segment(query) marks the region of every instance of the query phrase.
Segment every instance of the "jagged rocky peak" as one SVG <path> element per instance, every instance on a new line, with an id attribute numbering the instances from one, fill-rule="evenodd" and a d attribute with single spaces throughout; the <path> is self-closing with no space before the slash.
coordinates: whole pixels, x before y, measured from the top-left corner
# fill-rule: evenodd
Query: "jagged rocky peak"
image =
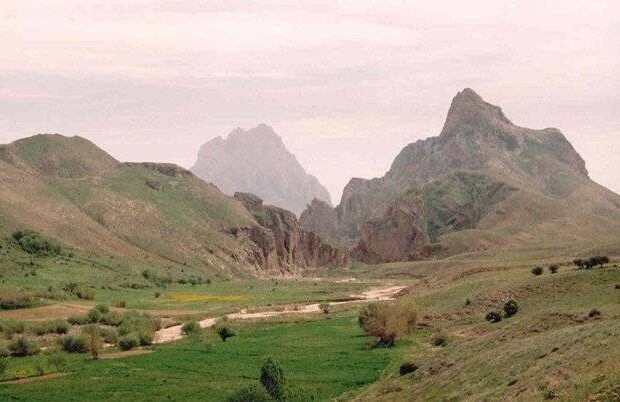
<path id="1" fill-rule="evenodd" d="M 214 184 L 224 192 L 232 195 L 236 192 L 246 192 L 257 194 L 269 204 L 285 208 L 298 215 L 313 198 L 318 198 L 331 203 L 329 194 L 316 178 L 306 172 L 293 154 L 289 152 L 279 135 L 268 125 L 262 124 L 249 130 L 236 128 L 225 138 L 218 137 L 207 142 L 200 149 L 196 163 L 191 169 L 198 177 Z"/>
<path id="2" fill-rule="evenodd" d="M 449 134 L 453 129 L 461 127 L 465 125 L 472 125 L 477 126 L 484 125 L 500 127 L 509 126 L 513 126 L 512 122 L 505 116 L 501 108 L 486 102 L 473 90 L 469 88 L 465 88 L 456 95 L 453 99 L 442 131 L 442 135 Z"/>

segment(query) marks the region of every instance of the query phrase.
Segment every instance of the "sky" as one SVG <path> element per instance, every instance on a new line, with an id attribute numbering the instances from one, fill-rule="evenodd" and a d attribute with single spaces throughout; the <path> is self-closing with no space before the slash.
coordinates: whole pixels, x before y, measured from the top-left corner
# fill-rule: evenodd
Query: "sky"
<path id="1" fill-rule="evenodd" d="M 56 133 L 85 136 L 120 160 L 173 162 L 188 168 L 194 163 L 200 145 L 213 137 L 226 135 L 236 127 L 251 128 L 263 122 L 272 126 L 307 170 L 319 178 L 337 202 L 350 177 L 382 177 L 399 151 L 408 143 L 440 133 L 452 96 L 469 86 L 489 102 L 500 106 L 515 124 L 531 128 L 558 127 L 586 160 L 592 179 L 620 193 L 620 1 L 473 0 L 467 1 L 354 1 L 120 0 L 22 0 L 0 2 L 0 144 L 37 133 Z"/>

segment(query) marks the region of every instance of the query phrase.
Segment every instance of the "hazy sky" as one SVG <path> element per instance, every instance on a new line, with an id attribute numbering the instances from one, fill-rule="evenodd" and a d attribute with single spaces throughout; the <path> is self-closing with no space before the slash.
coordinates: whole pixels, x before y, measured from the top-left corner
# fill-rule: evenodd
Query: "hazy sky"
<path id="1" fill-rule="evenodd" d="M 201 144 L 238 126 L 248 128 L 263 122 L 272 125 L 305 168 L 327 186 L 336 202 L 350 177 L 382 176 L 400 149 L 411 141 L 439 134 L 452 96 L 466 86 L 474 89 L 489 102 L 499 105 L 514 123 L 532 128 L 559 127 L 583 156 L 594 179 L 620 193 L 620 1 L 608 1 L 459 1 L 308 1 L 88 0 L 0 0 L 0 143 L 43 131 L 88 137 L 120 160 L 169 161 L 191 167 Z"/>

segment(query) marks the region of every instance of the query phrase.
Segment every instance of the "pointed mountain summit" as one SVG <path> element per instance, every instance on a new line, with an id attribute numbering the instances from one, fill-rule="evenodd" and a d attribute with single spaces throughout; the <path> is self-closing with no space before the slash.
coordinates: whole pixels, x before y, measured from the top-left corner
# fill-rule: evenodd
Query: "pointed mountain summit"
<path id="1" fill-rule="evenodd" d="M 440 135 L 417 141 L 403 148 L 384 177 L 368 180 L 354 177 L 345 188 L 340 204 L 335 208 L 337 233 L 340 244 L 348 244 L 353 250 L 354 257 L 365 262 L 383 262 L 411 260 L 496 249 L 519 249 L 546 246 L 560 249 L 566 246 L 589 247 L 592 239 L 617 244 L 615 233 L 620 229 L 620 196 L 591 181 L 582 158 L 558 129 L 534 130 L 517 126 L 508 119 L 500 108 L 487 102 L 471 89 L 464 89 L 454 96 Z M 302 224 L 326 238 L 334 238 L 334 229 L 325 225 L 325 216 L 330 216 L 323 206 L 312 204 L 303 215 Z"/>
<path id="2" fill-rule="evenodd" d="M 233 130 L 225 139 L 218 137 L 207 142 L 200 148 L 196 162 L 191 169 L 198 177 L 214 184 L 224 192 L 231 195 L 237 192 L 244 192 L 256 194 L 267 203 L 290 210 L 298 216 L 315 197 L 331 204 L 329 193 L 313 175 L 307 174 L 294 155 L 287 150 L 280 136 L 268 125 L 262 124 L 247 131 L 240 128 Z"/>

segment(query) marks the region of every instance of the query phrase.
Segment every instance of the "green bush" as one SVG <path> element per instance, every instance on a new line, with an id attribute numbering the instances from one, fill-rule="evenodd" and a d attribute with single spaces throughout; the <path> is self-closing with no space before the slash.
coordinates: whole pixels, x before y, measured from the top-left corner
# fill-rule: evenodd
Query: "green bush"
<path id="1" fill-rule="evenodd" d="M 0 309 L 8 310 L 17 309 L 28 308 L 33 306 L 35 301 L 32 295 L 21 292 L 9 291 L 4 291 L 0 293 Z"/>
<path id="2" fill-rule="evenodd" d="M 115 344 L 119 341 L 118 340 L 117 332 L 115 328 L 109 328 L 104 327 L 100 328 L 100 333 L 101 337 L 104 341 L 105 342 L 109 344 Z"/>
<path id="3" fill-rule="evenodd" d="M 39 353 L 40 349 L 37 343 L 29 340 L 24 337 L 20 337 L 12 341 L 9 345 L 9 349 L 12 355 L 20 357 L 27 356 L 35 355 Z"/>
<path id="4" fill-rule="evenodd" d="M 37 232 L 30 230 L 23 230 L 12 233 L 12 237 L 25 252 L 40 256 L 56 256 L 60 254 L 62 250 L 60 246 L 46 239 Z"/>
<path id="5" fill-rule="evenodd" d="M 11 353 L 10 352 L 5 346 L 1 345 L 0 346 L 0 358 L 4 358 L 9 357 Z"/>
<path id="6" fill-rule="evenodd" d="M 53 332 L 57 334 L 65 334 L 68 332 L 69 328 L 70 327 L 68 322 L 63 320 L 59 320 L 51 322 L 50 326 L 51 332 Z"/>
<path id="7" fill-rule="evenodd" d="M 121 350 L 125 351 L 130 350 L 140 345 L 140 339 L 134 334 L 131 334 L 123 336 L 118 340 L 118 346 Z"/>
<path id="8" fill-rule="evenodd" d="M 236 336 L 236 333 L 230 328 L 226 326 L 220 326 L 222 327 L 218 327 L 216 331 L 219 336 L 224 343 L 228 338 Z"/>
<path id="9" fill-rule="evenodd" d="M 91 322 L 89 316 L 87 315 L 85 316 L 69 316 L 67 320 L 70 324 L 75 325 L 83 325 L 87 324 Z"/>
<path id="10" fill-rule="evenodd" d="M 269 358 L 262 365 L 260 373 L 260 381 L 270 396 L 277 401 L 284 400 L 286 388 L 286 381 L 282 367 L 275 361 Z"/>
<path id="11" fill-rule="evenodd" d="M 79 299 L 88 300 L 94 300 L 95 298 L 95 293 L 94 289 L 90 288 L 85 288 L 87 289 L 80 289 L 76 290 L 75 294 Z"/>
<path id="12" fill-rule="evenodd" d="M 100 318 L 99 322 L 106 325 L 114 326 L 118 326 L 122 323 L 123 317 L 122 315 L 116 312 L 112 311 L 106 313 Z"/>
<path id="13" fill-rule="evenodd" d="M 447 335 L 442 331 L 440 331 L 436 333 L 431 337 L 431 343 L 433 346 L 442 347 L 447 345 Z"/>
<path id="14" fill-rule="evenodd" d="M 418 368 L 419 367 L 415 364 L 410 362 L 406 362 L 402 364 L 401 364 L 399 368 L 399 372 L 401 376 L 411 373 L 417 370 Z"/>
<path id="15" fill-rule="evenodd" d="M 272 400 L 269 395 L 263 387 L 256 385 L 251 385 L 236 392 L 227 399 L 228 402 L 267 402 Z"/>
<path id="16" fill-rule="evenodd" d="M 543 271 L 543 268 L 539 266 L 532 268 L 531 273 L 536 276 L 538 276 L 542 275 Z"/>
<path id="17" fill-rule="evenodd" d="M 503 308 L 506 317 L 511 317 L 517 313 L 519 309 L 517 302 L 513 300 L 510 300 L 504 304 Z"/>
<path id="18" fill-rule="evenodd" d="M 556 274 L 558 272 L 559 268 L 559 266 L 554 264 L 555 265 L 550 265 L 548 269 L 551 274 Z"/>
<path id="19" fill-rule="evenodd" d="M 124 314 L 118 328 L 118 333 L 121 337 L 125 337 L 131 334 L 136 339 L 140 345 L 148 345 L 153 342 L 154 334 L 157 329 L 157 322 L 149 315 L 145 313 L 139 313 L 131 311 Z"/>
<path id="20" fill-rule="evenodd" d="M 61 337 L 58 341 L 59 345 L 62 350 L 68 353 L 87 353 L 89 350 L 88 344 L 88 340 L 85 336 L 81 335 L 77 336 L 71 335 Z"/>
<path id="21" fill-rule="evenodd" d="M 26 329 L 25 323 L 21 321 L 10 321 L 8 322 L 2 322 L 0 325 L 5 338 L 10 340 L 14 334 L 23 334 Z"/>
<path id="22" fill-rule="evenodd" d="M 184 324 L 181 329 L 182 334 L 187 335 L 191 335 L 199 333 L 201 330 L 201 328 L 198 322 L 192 321 Z"/>

